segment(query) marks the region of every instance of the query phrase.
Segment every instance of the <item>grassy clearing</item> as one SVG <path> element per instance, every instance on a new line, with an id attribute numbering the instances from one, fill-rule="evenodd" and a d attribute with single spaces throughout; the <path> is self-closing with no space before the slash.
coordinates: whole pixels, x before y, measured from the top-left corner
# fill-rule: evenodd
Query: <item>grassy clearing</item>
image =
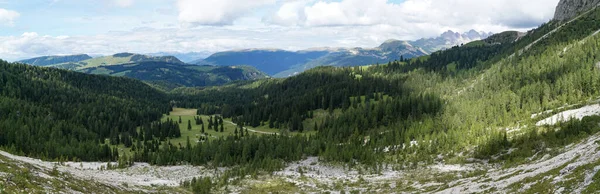
<path id="1" fill-rule="evenodd" d="M 182 121 L 179 125 L 181 132 L 181 138 L 170 139 L 170 142 L 174 145 L 178 145 L 180 144 L 185 147 L 187 142 L 188 136 L 193 145 L 202 135 L 201 131 L 202 125 L 196 125 L 194 118 L 197 117 L 196 113 L 198 109 L 190 109 L 176 108 L 168 115 L 163 115 L 162 121 L 169 119 L 176 121 L 178 121 L 180 117 Z M 230 135 L 234 135 L 234 133 L 236 126 L 224 120 L 224 132 L 218 132 L 213 129 L 208 129 L 208 122 L 209 116 L 205 115 L 198 116 L 204 121 L 205 132 L 206 136 L 210 139 L 216 139 L 220 137 L 225 137 Z M 191 122 L 192 129 L 188 131 L 188 121 Z"/>
<path id="2" fill-rule="evenodd" d="M 210 140 L 214 140 L 222 137 L 226 137 L 235 134 L 236 125 L 232 123 L 230 118 L 224 119 L 224 132 L 217 131 L 208 128 L 208 123 L 209 115 L 200 115 L 199 117 L 203 120 L 205 129 L 203 135 L 201 131 L 202 125 L 196 125 L 194 118 L 198 117 L 196 109 L 174 108 L 168 115 L 164 114 L 160 121 L 165 121 L 168 119 L 178 122 L 180 117 L 182 122 L 179 125 L 181 133 L 181 137 L 167 140 L 170 143 L 177 146 L 182 145 L 180 146 L 186 147 L 188 138 L 193 146 L 198 142 L 199 138 L 204 135 Z M 314 135 L 317 133 L 313 129 L 314 121 L 321 122 L 323 121 L 328 113 L 323 110 L 315 111 L 315 118 L 305 120 L 304 123 L 306 129 L 303 133 L 295 132 L 288 133 L 291 135 Z M 247 127 L 250 135 L 267 135 L 270 133 L 281 133 L 280 129 L 270 129 L 267 124 L 255 128 Z M 126 155 L 130 157 L 132 156 L 131 148 L 127 148 L 122 144 L 110 147 L 117 147 L 121 156 Z M 191 123 L 192 129 L 188 131 L 188 121 Z M 109 141 L 107 138 L 106 142 L 108 145 Z"/>
<path id="3" fill-rule="evenodd" d="M 180 117 L 182 121 L 179 125 L 181 130 L 181 138 L 171 139 L 169 140 L 173 145 L 177 145 L 181 143 L 182 146 L 186 146 L 188 136 L 193 144 L 202 135 L 201 130 L 202 125 L 196 125 L 194 119 L 196 116 L 197 109 L 191 109 L 175 108 L 169 115 L 163 115 L 162 121 L 166 121 L 168 119 L 178 121 Z M 205 132 L 210 139 L 216 139 L 220 137 L 225 137 L 230 135 L 234 135 L 236 127 L 229 118 L 224 119 L 224 132 L 218 132 L 213 129 L 208 129 L 208 124 L 209 115 L 200 115 L 205 124 Z M 248 127 L 250 134 L 261 135 L 266 135 L 263 133 L 280 133 L 280 129 L 270 129 L 267 124 L 255 128 Z M 316 134 L 316 131 L 312 130 L 314 124 L 308 124 L 315 122 L 311 119 L 307 119 L 304 124 L 306 129 L 303 133 L 295 132 L 291 132 L 290 135 L 305 135 Z M 188 121 L 190 121 L 192 126 L 192 130 L 187 130 L 188 125 Z M 315 113 L 315 115 L 322 115 L 326 114 L 323 110 L 322 113 Z M 324 117 L 317 119 L 324 120 Z"/>

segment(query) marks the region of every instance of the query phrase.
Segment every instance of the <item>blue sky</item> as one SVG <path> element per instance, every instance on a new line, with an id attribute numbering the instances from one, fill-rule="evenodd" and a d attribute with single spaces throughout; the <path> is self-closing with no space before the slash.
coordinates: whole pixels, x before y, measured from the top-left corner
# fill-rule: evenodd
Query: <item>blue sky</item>
<path id="1" fill-rule="evenodd" d="M 172 22 L 177 22 L 176 9 L 173 3 L 167 0 L 146 0 L 142 3 L 135 3 L 131 5 L 119 5 L 110 1 L 96 0 L 38 0 L 16 1 L 4 1 L 0 0 L 0 8 L 17 11 L 21 14 L 16 20 L 14 25 L 9 28 L 4 27 L 0 34 L 4 36 L 8 35 L 21 34 L 25 32 L 36 32 L 54 36 L 69 35 L 92 35 L 103 32 L 112 31 L 126 31 L 135 28 L 148 26 L 149 22 L 155 21 Z"/>
<path id="2" fill-rule="evenodd" d="M 551 19 L 558 0 L 342 0 L 152 0 L 0 0 L 0 59 L 13 60 L 44 55 L 59 55 L 85 53 L 100 55 L 122 52 L 150 53 L 157 52 L 216 52 L 225 50 L 247 48 L 277 48 L 295 50 L 317 47 L 373 47 L 388 39 L 403 39 L 408 40 L 436 36 L 448 30 L 461 32 L 471 30 L 498 32 L 506 30 L 527 30 Z"/>

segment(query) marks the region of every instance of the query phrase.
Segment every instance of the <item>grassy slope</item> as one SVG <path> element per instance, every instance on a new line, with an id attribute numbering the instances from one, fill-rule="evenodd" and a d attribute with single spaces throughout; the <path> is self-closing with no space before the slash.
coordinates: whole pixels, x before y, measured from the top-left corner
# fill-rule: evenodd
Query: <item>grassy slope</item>
<path id="1" fill-rule="evenodd" d="M 99 57 L 73 63 L 69 62 L 70 63 L 62 63 L 51 65 L 49 66 L 60 68 L 72 70 L 80 70 L 88 68 L 111 65 L 120 64 L 131 62 L 131 60 L 132 56 L 124 57 L 104 56 L 106 57 Z"/>
<path id="2" fill-rule="evenodd" d="M 78 70 L 80 70 L 86 68 L 96 67 L 104 65 L 110 65 L 121 64 L 126 63 L 131 61 L 132 56 L 124 57 L 105 56 L 107 57 L 100 57 L 87 60 L 82 62 L 86 63 L 86 65 L 78 68 Z"/>
<path id="3" fill-rule="evenodd" d="M 123 53 L 119 54 L 115 54 L 115 55 L 93 58 L 77 62 L 72 62 L 62 63 L 50 65 L 51 66 L 59 68 L 74 70 L 80 71 L 85 69 L 98 67 L 103 66 L 110 66 L 143 61 L 161 61 L 171 63 L 182 64 L 182 62 L 177 59 L 173 57 L 158 57 L 143 55 L 128 53 Z"/>
<path id="4" fill-rule="evenodd" d="M 77 62 L 90 59 L 92 58 L 88 55 L 82 54 L 80 55 L 60 56 L 48 56 L 40 57 L 24 60 L 18 61 L 19 63 L 23 63 L 32 65 L 37 66 L 46 66 L 55 64 L 60 63 Z"/>

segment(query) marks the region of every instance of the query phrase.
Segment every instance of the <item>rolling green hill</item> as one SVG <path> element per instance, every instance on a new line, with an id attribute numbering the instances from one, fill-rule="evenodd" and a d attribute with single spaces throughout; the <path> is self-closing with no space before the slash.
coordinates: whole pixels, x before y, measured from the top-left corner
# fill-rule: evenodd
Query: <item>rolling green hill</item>
<path id="1" fill-rule="evenodd" d="M 59 56 L 48 56 L 40 57 L 24 60 L 19 61 L 17 62 L 38 66 L 48 66 L 63 63 L 74 63 L 86 60 L 93 59 L 89 55 L 83 54 L 79 55 Z"/>
<path id="2" fill-rule="evenodd" d="M 101 66 L 108 66 L 124 64 L 128 63 L 141 62 L 154 61 L 170 63 L 177 64 L 185 64 L 175 57 L 170 56 L 166 56 L 156 57 L 152 56 L 129 53 L 119 53 L 109 56 L 99 57 L 81 61 L 77 62 L 70 62 L 53 64 L 48 66 L 64 69 L 73 70 L 82 70 L 88 68 L 93 68 Z"/>
<path id="3" fill-rule="evenodd" d="M 79 70 L 81 72 L 92 74 L 118 76 L 128 77 L 144 81 L 168 90 L 178 87 L 193 87 L 214 86 L 226 84 L 234 81 L 262 79 L 268 76 L 252 67 L 246 66 L 216 67 L 218 66 L 203 66 L 169 63 L 157 61 L 148 61 L 146 62 L 129 63 L 117 65 L 93 67 Z"/>

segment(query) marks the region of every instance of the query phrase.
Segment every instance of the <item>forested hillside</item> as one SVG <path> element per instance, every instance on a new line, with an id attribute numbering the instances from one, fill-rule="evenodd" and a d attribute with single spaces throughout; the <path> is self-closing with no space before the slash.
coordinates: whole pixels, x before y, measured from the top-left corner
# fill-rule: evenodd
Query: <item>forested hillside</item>
<path id="1" fill-rule="evenodd" d="M 194 87 L 217 86 L 237 81 L 253 80 L 266 78 L 268 76 L 252 67 L 246 66 L 229 66 L 225 67 L 192 65 L 171 63 L 156 61 L 129 63 L 117 65 L 93 67 L 80 70 L 82 72 L 92 74 L 102 75 L 121 76 L 141 80 L 168 91 L 178 87 Z"/>
<path id="2" fill-rule="evenodd" d="M 18 62 L 38 66 L 44 66 L 81 72 L 90 74 L 126 77 L 132 78 L 144 81 L 160 89 L 168 91 L 178 87 L 196 87 L 217 86 L 237 81 L 241 81 L 261 79 L 268 76 L 264 73 L 259 71 L 255 68 L 248 66 L 204 66 L 185 64 L 175 57 L 171 56 L 160 56 L 160 57 L 129 53 L 119 53 L 109 56 L 92 58 L 87 55 L 61 56 L 52 56 L 42 57 L 25 60 Z"/>
<path id="3" fill-rule="evenodd" d="M 98 160 L 102 161 L 115 160 L 119 155 L 105 144 L 105 138 L 114 137 L 124 134 L 137 134 L 136 129 L 140 125 L 158 120 L 170 108 L 166 95 L 141 82 L 130 79 L 104 76 L 96 76 L 50 68 L 44 68 L 18 64 L 11 64 L 1 60 L 0 65 L 0 146 L 9 151 L 35 157 L 48 159 L 89 160 Z"/>

